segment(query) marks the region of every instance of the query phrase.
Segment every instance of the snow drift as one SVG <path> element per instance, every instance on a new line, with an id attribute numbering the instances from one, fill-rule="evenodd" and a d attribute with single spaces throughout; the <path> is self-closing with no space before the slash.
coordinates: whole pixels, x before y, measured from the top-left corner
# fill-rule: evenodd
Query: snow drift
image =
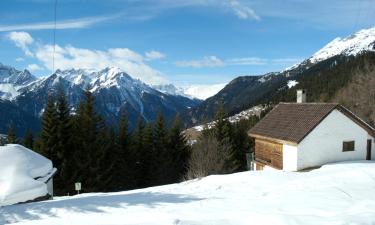
<path id="1" fill-rule="evenodd" d="M 48 159 L 20 145 L 14 144 L 9 144 L 5 146 L 0 146 L 0 206 L 1 206 L 23 202 L 47 195 L 47 186 L 44 182 L 54 171 L 52 166 L 52 162 Z"/>
<path id="2" fill-rule="evenodd" d="M 124 192 L 83 194 L 71 197 L 62 197 L 55 200 L 17 205 L 0 208 L 0 224 L 10 224 L 14 223 L 27 225 L 60 224 L 104 224 L 179 225 L 243 225 L 254 224 L 258 225 L 301 224 L 311 225 L 324 224 L 352 224 L 375 224 L 375 162 L 361 161 L 326 165 L 319 169 L 307 172 L 258 171 L 246 172 L 229 175 L 218 175 L 176 184 Z"/>

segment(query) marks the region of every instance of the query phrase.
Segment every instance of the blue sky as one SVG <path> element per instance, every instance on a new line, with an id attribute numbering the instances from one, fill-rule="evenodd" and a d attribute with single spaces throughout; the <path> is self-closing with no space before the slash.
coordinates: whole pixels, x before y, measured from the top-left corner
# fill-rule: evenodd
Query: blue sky
<path id="1" fill-rule="evenodd" d="M 375 0 L 340 0 L 334 1 L 312 0 L 157 0 L 57 0 L 57 23 L 55 57 L 55 68 L 66 69 L 75 67 L 99 69 L 108 66 L 117 66 L 148 83 L 172 82 L 179 85 L 224 83 L 240 75 L 256 75 L 281 70 L 311 55 L 337 36 L 346 36 L 361 29 L 374 26 L 375 16 Z M 1 0 L 0 5 L 0 62 L 21 69 L 28 68 L 34 74 L 39 76 L 51 74 L 53 67 L 52 60 L 54 16 L 54 0 Z"/>

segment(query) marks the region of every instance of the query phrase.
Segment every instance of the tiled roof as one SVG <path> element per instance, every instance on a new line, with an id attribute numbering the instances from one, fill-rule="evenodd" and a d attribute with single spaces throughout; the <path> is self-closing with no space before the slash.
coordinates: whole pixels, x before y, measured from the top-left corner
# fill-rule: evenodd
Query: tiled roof
<path id="1" fill-rule="evenodd" d="M 298 143 L 318 125 L 332 110 L 337 109 L 343 112 L 347 116 L 365 129 L 369 131 L 369 133 L 373 135 L 374 130 L 368 125 L 357 117 L 347 109 L 336 103 L 280 103 L 249 131 L 249 135 L 257 135 L 269 138 L 281 140 L 296 143 Z"/>

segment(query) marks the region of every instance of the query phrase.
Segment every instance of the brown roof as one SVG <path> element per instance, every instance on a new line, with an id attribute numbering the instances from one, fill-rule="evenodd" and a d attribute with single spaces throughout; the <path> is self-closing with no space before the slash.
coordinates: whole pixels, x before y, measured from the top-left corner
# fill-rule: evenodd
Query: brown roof
<path id="1" fill-rule="evenodd" d="M 359 125 L 365 129 L 374 137 L 374 129 L 356 116 L 346 108 L 336 103 L 280 103 L 249 131 L 249 136 L 260 136 L 294 143 L 298 143 L 318 125 L 332 110 L 337 109 L 347 116 Z"/>

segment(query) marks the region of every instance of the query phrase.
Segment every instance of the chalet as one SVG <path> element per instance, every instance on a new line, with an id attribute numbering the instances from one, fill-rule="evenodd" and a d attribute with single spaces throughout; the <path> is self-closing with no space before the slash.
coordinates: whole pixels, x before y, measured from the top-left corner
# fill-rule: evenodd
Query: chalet
<path id="1" fill-rule="evenodd" d="M 306 92 L 303 90 L 297 90 L 297 103 L 281 103 L 276 106 L 258 123 L 247 133 L 255 139 L 255 151 L 253 163 L 256 170 L 262 170 L 265 168 L 271 168 L 288 171 L 297 171 L 309 168 L 317 167 L 327 163 L 354 160 L 375 160 L 375 154 L 373 153 L 375 137 L 375 129 L 366 123 L 346 108 L 339 104 L 335 103 L 306 103 Z"/>

